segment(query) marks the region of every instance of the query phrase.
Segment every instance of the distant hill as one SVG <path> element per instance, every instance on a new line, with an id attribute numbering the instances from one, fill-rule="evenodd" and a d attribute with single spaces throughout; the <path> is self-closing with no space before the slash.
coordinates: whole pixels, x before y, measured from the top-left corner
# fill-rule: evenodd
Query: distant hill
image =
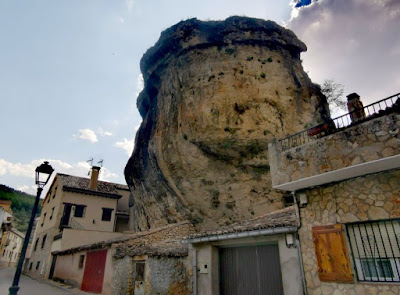
<path id="1" fill-rule="evenodd" d="M 12 224 L 18 230 L 24 233 L 26 232 L 31 214 L 35 200 L 35 196 L 16 190 L 5 185 L 0 184 L 0 200 L 10 200 L 12 203 L 11 208 L 13 211 L 14 216 Z M 37 216 L 39 216 L 41 211 L 41 207 L 39 203 Z"/>

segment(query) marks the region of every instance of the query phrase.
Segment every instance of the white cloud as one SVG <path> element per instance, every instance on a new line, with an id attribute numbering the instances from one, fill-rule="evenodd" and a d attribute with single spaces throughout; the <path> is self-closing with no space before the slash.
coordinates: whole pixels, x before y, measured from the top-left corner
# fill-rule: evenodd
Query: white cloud
<path id="1" fill-rule="evenodd" d="M 365 104 L 381 99 L 397 92 L 396 81 L 398 74 L 398 65 L 396 53 L 400 47 L 400 39 L 393 37 L 398 35 L 398 29 L 400 25 L 400 0 L 376 0 L 372 1 L 356 0 L 315 0 L 310 5 L 293 9 L 292 20 L 286 25 L 308 46 L 308 51 L 302 54 L 303 64 L 312 79 L 319 83 L 328 78 L 332 78 L 337 82 L 345 85 L 346 93 L 357 92 Z"/>
<path id="2" fill-rule="evenodd" d="M 74 135 L 74 136 L 79 138 L 83 140 L 86 140 L 92 143 L 94 143 L 98 142 L 97 136 L 96 135 L 94 131 L 90 129 L 86 128 L 87 129 L 79 129 L 78 132 L 79 132 L 78 135 Z"/>
<path id="3" fill-rule="evenodd" d="M 127 154 L 129 156 L 131 155 L 134 147 L 134 138 L 133 138 L 130 140 L 129 140 L 125 138 L 122 141 L 116 142 L 114 146 L 118 148 L 120 148 L 124 150 Z"/>
<path id="4" fill-rule="evenodd" d="M 135 4 L 135 0 L 126 0 L 125 3 L 126 1 L 126 5 L 127 7 L 129 12 L 131 12 Z"/>
<path id="5" fill-rule="evenodd" d="M 143 90 L 144 86 L 144 82 L 143 75 L 141 74 L 139 74 L 136 81 L 136 87 L 135 100 L 139 95 L 142 90 Z"/>
<path id="6" fill-rule="evenodd" d="M 106 136 L 112 136 L 112 133 L 108 131 L 103 130 L 102 127 L 99 127 L 97 133 L 101 136 L 105 137 Z"/>
<path id="7" fill-rule="evenodd" d="M 56 173 L 62 173 L 77 176 L 84 177 L 88 177 L 88 173 L 91 168 L 90 164 L 86 162 L 79 162 L 74 164 L 70 164 L 59 160 L 51 159 L 43 159 L 33 160 L 29 163 L 13 163 L 1 158 L 0 159 L 0 176 L 4 176 L 8 175 L 16 177 L 35 179 L 35 169 L 41 164 L 45 161 L 49 161 L 50 165 L 53 167 L 54 171 L 52 175 L 52 179 Z M 110 171 L 106 168 L 102 167 L 100 174 L 100 180 L 106 181 L 110 181 L 119 177 L 119 175 Z M 34 193 L 36 189 L 36 186 L 30 187 L 26 184 L 23 184 L 17 187 L 17 189 L 31 193 Z M 52 180 L 48 181 L 51 182 Z"/>

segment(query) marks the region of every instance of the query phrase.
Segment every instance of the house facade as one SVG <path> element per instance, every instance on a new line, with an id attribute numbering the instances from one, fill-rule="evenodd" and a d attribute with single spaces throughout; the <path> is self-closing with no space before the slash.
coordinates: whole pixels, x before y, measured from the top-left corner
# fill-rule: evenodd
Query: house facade
<path id="1" fill-rule="evenodd" d="M 122 294 L 190 294 L 192 290 L 192 272 L 187 244 L 182 244 L 181 240 L 194 232 L 194 226 L 189 222 L 181 222 L 156 229 L 138 233 L 126 232 L 125 236 L 53 252 L 52 254 L 57 257 L 57 263 L 54 272 L 54 279 L 77 287 L 84 291 L 99 294 L 109 295 Z"/>
<path id="2" fill-rule="evenodd" d="M 25 235 L 16 229 L 12 228 L 5 232 L 4 232 L 1 240 L 0 247 L 0 266 L 16 266 L 19 258 L 25 236 Z"/>
<path id="3" fill-rule="evenodd" d="M 307 294 L 400 294 L 400 288 L 400 157 L 400 133 L 399 94 L 362 108 L 362 116 L 351 113 L 333 120 L 336 126 L 336 132 L 310 135 L 310 130 L 274 142 L 269 145 L 273 188 L 284 191 L 288 194 L 285 201 L 298 204 L 300 215 L 300 227 L 298 231 L 301 249 Z"/>
<path id="4" fill-rule="evenodd" d="M 122 236 L 122 231 L 127 229 L 127 218 L 129 194 L 127 186 L 98 180 L 100 167 L 93 166 L 90 179 L 57 173 L 42 203 L 42 212 L 37 224 L 31 246 L 30 257 L 25 269 L 28 274 L 35 277 L 52 278 L 57 259 L 51 255 L 52 252 L 85 244 Z"/>

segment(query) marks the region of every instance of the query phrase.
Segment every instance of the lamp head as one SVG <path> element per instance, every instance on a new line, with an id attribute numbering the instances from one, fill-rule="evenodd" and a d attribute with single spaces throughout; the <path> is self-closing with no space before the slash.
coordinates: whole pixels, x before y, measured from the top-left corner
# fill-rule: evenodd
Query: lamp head
<path id="1" fill-rule="evenodd" d="M 50 178 L 51 175 L 54 170 L 51 166 L 48 161 L 45 161 L 45 162 L 36 168 L 35 182 L 38 186 L 39 187 L 43 188 L 46 184 Z"/>

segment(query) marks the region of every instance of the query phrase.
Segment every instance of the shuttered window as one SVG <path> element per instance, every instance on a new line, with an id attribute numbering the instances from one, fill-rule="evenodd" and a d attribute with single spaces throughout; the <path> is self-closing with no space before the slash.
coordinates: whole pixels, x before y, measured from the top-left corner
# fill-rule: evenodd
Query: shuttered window
<path id="1" fill-rule="evenodd" d="M 320 281 L 331 282 L 354 282 L 354 280 L 352 272 L 347 248 L 346 244 L 344 228 L 342 224 L 334 224 L 336 225 L 318 226 L 312 228 L 312 232 L 318 267 L 318 273 Z"/>

